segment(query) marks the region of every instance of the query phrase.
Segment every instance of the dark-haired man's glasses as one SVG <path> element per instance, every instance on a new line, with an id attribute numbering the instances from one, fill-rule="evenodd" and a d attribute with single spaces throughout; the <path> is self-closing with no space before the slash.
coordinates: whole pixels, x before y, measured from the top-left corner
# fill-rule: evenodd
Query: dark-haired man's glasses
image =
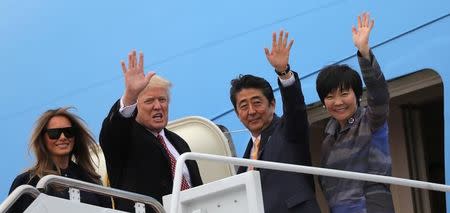
<path id="1" fill-rule="evenodd" d="M 73 127 L 67 127 L 65 128 L 57 128 L 47 129 L 46 132 L 49 138 L 52 139 L 59 139 L 61 135 L 61 133 L 65 133 L 64 134 L 66 138 L 70 138 L 74 137 L 75 133 L 75 128 Z"/>

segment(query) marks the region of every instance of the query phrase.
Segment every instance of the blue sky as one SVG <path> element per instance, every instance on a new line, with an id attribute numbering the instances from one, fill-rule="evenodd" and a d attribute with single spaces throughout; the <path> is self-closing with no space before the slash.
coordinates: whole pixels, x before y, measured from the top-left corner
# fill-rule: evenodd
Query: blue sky
<path id="1" fill-rule="evenodd" d="M 367 0 L 249 1 L 230 0 L 226 1 L 115 1 L 1 0 L 0 5 L 0 59 L 2 65 L 0 83 L 1 96 L 0 127 L 3 148 L 0 152 L 0 200 L 4 199 L 15 176 L 31 165 L 33 160 L 28 151 L 28 141 L 33 124 L 39 115 L 47 109 L 62 106 L 73 106 L 77 108 L 76 113 L 85 119 L 93 133 L 98 136 L 102 120 L 113 103 L 122 95 L 123 81 L 119 60 L 125 59 L 131 49 L 144 51 L 146 70 L 152 70 L 174 82 L 170 112 L 171 120 L 191 115 L 198 115 L 211 119 L 232 108 L 228 97 L 229 81 L 241 73 L 250 73 L 266 77 L 276 87 L 273 71 L 265 58 L 263 48 L 271 46 L 271 32 L 286 29 L 295 41 L 291 56 L 291 67 L 302 75 L 312 73 L 327 64 L 339 61 L 355 53 L 351 38 L 351 27 L 355 22 L 355 18 L 361 11 L 370 11 L 376 22 L 371 44 L 378 44 L 419 25 L 425 21 L 449 12 L 449 4 L 443 0 L 423 1 L 371 1 Z M 231 131 L 243 129 L 232 112 L 216 121 L 227 125 Z M 248 138 L 246 132 L 233 134 L 240 157 Z M 309 104 L 318 100 L 310 81 L 302 84 Z"/>

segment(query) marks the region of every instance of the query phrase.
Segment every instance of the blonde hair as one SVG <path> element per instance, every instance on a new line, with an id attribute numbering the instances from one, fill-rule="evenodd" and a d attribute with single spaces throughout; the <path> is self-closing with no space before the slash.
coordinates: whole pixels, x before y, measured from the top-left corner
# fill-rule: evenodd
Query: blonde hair
<path id="1" fill-rule="evenodd" d="M 70 112 L 71 107 L 62 107 L 54 109 L 48 110 L 41 115 L 36 122 L 32 132 L 29 145 L 35 156 L 36 160 L 35 165 L 28 169 L 31 177 L 37 176 L 41 178 L 46 175 L 51 174 L 55 174 L 60 175 L 61 173 L 60 168 L 57 167 L 50 154 L 45 144 L 45 133 L 49 120 L 56 116 L 62 116 L 67 118 L 75 129 L 74 146 L 70 158 L 74 160 L 77 164 L 86 174 L 89 179 L 96 183 L 100 183 L 100 175 L 95 172 L 94 162 L 91 157 L 90 150 L 98 158 L 98 147 L 93 136 L 82 119 L 78 116 Z"/>
<path id="2" fill-rule="evenodd" d="M 158 75 L 154 75 L 150 80 L 145 88 L 140 92 L 139 96 L 145 91 L 149 89 L 157 87 L 162 88 L 166 90 L 169 97 L 170 97 L 170 90 L 172 86 L 172 83 L 166 79 Z"/>

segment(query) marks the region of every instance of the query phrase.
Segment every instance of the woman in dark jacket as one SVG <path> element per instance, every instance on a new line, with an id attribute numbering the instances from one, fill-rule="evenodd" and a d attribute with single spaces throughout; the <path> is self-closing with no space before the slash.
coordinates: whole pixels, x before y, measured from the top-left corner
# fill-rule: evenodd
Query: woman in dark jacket
<path id="1" fill-rule="evenodd" d="M 101 184 L 100 175 L 96 173 L 93 160 L 90 155 L 92 154 L 98 157 L 97 152 L 98 148 L 92 135 L 81 118 L 74 114 L 69 112 L 69 108 L 58 108 L 44 112 L 37 121 L 31 135 L 30 143 L 30 147 L 34 154 L 36 161 L 35 165 L 30 168 L 25 172 L 17 176 L 13 182 L 9 193 L 19 186 L 26 184 L 36 186 L 37 182 L 44 176 L 50 174 L 63 176 L 83 181 L 97 184 Z M 80 192 L 81 202 L 106 207 L 111 207 L 111 202 L 110 198 L 82 191 Z M 34 201 L 29 195 L 24 195 L 10 208 L 9 212 L 22 212 Z M 68 188 L 48 188 L 47 194 L 63 198 L 69 198 Z"/>

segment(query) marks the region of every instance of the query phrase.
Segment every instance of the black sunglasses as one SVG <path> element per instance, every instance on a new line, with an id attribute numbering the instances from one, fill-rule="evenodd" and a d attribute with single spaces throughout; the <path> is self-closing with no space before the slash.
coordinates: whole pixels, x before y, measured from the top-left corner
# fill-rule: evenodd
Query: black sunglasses
<path id="1" fill-rule="evenodd" d="M 46 132 L 49 138 L 52 139 L 59 139 L 61 135 L 61 133 L 64 133 L 64 136 L 68 138 L 70 138 L 74 137 L 75 133 L 75 128 L 73 127 L 67 127 L 65 128 L 58 128 L 46 129 Z"/>

